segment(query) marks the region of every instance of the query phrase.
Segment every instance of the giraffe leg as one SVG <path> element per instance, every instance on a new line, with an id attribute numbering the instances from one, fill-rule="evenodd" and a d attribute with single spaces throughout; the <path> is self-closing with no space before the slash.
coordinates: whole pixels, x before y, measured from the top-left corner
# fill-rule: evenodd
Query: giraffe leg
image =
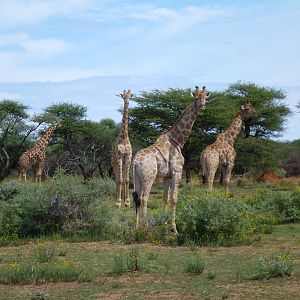
<path id="1" fill-rule="evenodd" d="M 122 200 L 121 202 L 122 186 L 122 178 L 121 180 L 117 180 L 116 183 L 116 201 L 115 205 L 118 209 L 119 207 L 120 209 L 121 205 Z"/>
<path id="2" fill-rule="evenodd" d="M 232 168 L 233 170 L 234 164 L 232 163 L 228 163 L 228 164 L 224 170 L 224 188 L 225 196 L 228 196 L 229 190 L 229 184 L 231 176 Z"/>
<path id="3" fill-rule="evenodd" d="M 212 191 L 213 184 L 215 175 L 218 165 L 218 163 L 212 163 L 208 168 L 208 174 L 207 183 L 208 181 L 207 191 L 210 192 Z"/>
<path id="4" fill-rule="evenodd" d="M 36 173 L 35 182 L 41 183 L 42 174 L 43 170 L 44 163 L 41 161 L 37 163 L 36 168 Z"/>
<path id="5" fill-rule="evenodd" d="M 171 194 L 172 208 L 172 228 L 175 235 L 179 234 L 178 233 L 176 226 L 176 209 L 178 194 L 178 189 L 182 174 L 182 172 L 177 172 L 174 172 L 172 178 Z"/>
<path id="6" fill-rule="evenodd" d="M 123 190 L 124 194 L 125 205 L 126 207 L 130 207 L 129 187 L 129 175 L 131 160 L 131 154 L 130 156 L 126 156 L 124 160 L 123 177 L 124 177 L 123 181 L 124 181 L 123 185 L 124 184 Z"/>
<path id="7" fill-rule="evenodd" d="M 141 194 L 141 205 L 139 211 L 139 216 L 137 215 L 138 218 L 141 225 L 146 228 L 148 227 L 147 212 L 147 205 L 151 189 L 152 186 L 155 179 L 155 176 L 154 178 L 150 178 L 149 180 L 144 186 L 143 190 Z"/>
<path id="8" fill-rule="evenodd" d="M 164 178 L 163 182 L 164 196 L 164 212 L 166 212 L 168 208 L 168 205 L 170 193 L 171 182 L 172 183 L 171 179 L 167 178 Z"/>
<path id="9" fill-rule="evenodd" d="M 28 162 L 24 163 L 26 162 L 22 161 L 21 162 L 22 156 L 20 160 L 19 175 L 19 180 L 21 181 L 25 181 L 26 183 L 26 175 L 28 166 Z"/>
<path id="10" fill-rule="evenodd" d="M 26 183 L 26 171 L 25 170 L 21 170 L 19 174 L 19 180 L 21 181 L 25 181 Z"/>
<path id="11" fill-rule="evenodd" d="M 116 184 L 116 201 L 115 206 L 118 208 L 122 207 L 121 206 L 122 198 L 121 200 L 122 192 L 123 179 L 122 164 L 122 159 L 119 159 L 117 162 L 117 167 L 116 165 L 114 169 Z"/>

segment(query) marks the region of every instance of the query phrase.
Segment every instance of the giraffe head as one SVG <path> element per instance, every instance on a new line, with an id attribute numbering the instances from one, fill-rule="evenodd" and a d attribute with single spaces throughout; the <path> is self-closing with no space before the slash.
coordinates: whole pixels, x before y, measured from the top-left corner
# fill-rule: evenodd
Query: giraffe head
<path id="1" fill-rule="evenodd" d="M 242 106 L 241 104 L 240 110 L 240 114 L 243 121 L 246 120 L 250 119 L 257 116 L 258 114 L 255 109 L 250 102 L 251 101 L 246 101 Z"/>
<path id="2" fill-rule="evenodd" d="M 124 99 L 125 104 L 126 103 L 129 103 L 129 99 L 133 97 L 134 95 L 131 93 L 130 88 L 126 93 L 126 90 L 122 91 L 124 92 L 119 95 Z"/>
<path id="3" fill-rule="evenodd" d="M 192 94 L 195 100 L 195 104 L 201 109 L 199 110 L 204 110 L 205 108 L 205 104 L 206 100 L 210 95 L 210 93 L 208 93 L 205 86 L 202 87 L 202 90 L 200 90 L 198 86 L 195 86 L 195 90 Z"/>
<path id="4" fill-rule="evenodd" d="M 62 127 L 62 122 L 58 121 L 54 123 L 53 126 L 53 130 L 55 130 Z"/>

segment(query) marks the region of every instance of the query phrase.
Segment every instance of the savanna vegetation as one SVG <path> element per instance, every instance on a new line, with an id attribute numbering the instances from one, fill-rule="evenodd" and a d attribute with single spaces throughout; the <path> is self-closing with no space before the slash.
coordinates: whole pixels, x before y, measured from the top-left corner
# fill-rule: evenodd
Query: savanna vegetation
<path id="1" fill-rule="evenodd" d="M 114 206 L 115 184 L 112 177 L 110 165 L 111 148 L 121 126 L 108 118 L 98 122 L 87 120 L 87 108 L 77 104 L 61 103 L 46 107 L 41 115 L 29 115 L 29 108 L 15 100 L 0 100 L 0 299 L 120 299 L 197 299 L 286 298 L 295 299 L 300 296 L 300 217 L 299 140 L 291 142 L 278 142 L 274 139 L 283 132 L 285 119 L 292 113 L 284 102 L 285 94 L 279 90 L 238 82 L 223 91 L 214 92 L 209 99 L 205 112 L 199 114 L 190 137 L 183 150 L 185 161 L 185 178 L 180 187 L 177 211 L 178 237 L 171 233 L 171 211 L 163 212 L 162 191 L 158 181 L 152 189 L 148 206 L 149 229 L 135 230 L 135 208 L 117 210 Z M 260 115 L 246 123 L 236 143 L 237 157 L 230 193 L 226 198 L 221 187 L 217 187 L 209 195 L 199 180 L 199 156 L 202 149 L 215 140 L 216 135 L 227 127 L 245 99 L 251 101 Z M 129 133 L 134 151 L 153 143 L 160 133 L 173 124 L 190 101 L 189 90 L 170 89 L 166 91 L 145 91 L 135 98 L 129 111 Z M 31 147 L 49 125 L 60 119 L 64 126 L 57 130 L 47 149 L 47 157 L 43 184 L 23 183 L 17 179 L 18 161 L 20 154 Z M 268 178 L 267 174 L 271 174 L 272 182 L 265 182 Z"/>

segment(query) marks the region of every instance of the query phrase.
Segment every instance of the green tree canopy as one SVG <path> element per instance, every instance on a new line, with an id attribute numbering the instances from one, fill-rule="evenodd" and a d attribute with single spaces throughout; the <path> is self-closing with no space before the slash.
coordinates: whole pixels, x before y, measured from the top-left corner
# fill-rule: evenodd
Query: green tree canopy
<path id="1" fill-rule="evenodd" d="M 45 108 L 44 111 L 46 113 L 52 114 L 54 115 L 61 120 L 80 120 L 86 117 L 87 109 L 87 108 L 81 105 L 76 104 L 68 102 L 61 102 L 57 104 L 53 104 Z"/>
<path id="2" fill-rule="evenodd" d="M 104 170 L 109 169 L 110 165 L 111 149 L 117 133 L 117 125 L 112 119 L 105 119 L 99 122 L 96 122 L 85 120 L 87 109 L 81 105 L 70 103 L 58 103 L 45 108 L 45 112 L 53 114 L 62 120 L 63 126 L 57 132 L 58 139 L 56 142 L 57 146 L 52 154 L 52 157 L 56 155 L 56 160 L 59 160 L 59 165 L 68 171 L 79 172 L 82 174 L 85 180 L 91 178 L 96 170 L 98 169 L 102 177 L 104 174 Z M 59 153 L 59 158 L 57 158 L 57 153 Z"/>

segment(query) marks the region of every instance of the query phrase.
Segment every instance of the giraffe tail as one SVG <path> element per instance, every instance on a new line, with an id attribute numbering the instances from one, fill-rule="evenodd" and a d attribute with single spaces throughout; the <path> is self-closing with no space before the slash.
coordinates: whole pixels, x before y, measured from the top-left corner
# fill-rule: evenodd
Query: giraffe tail
<path id="1" fill-rule="evenodd" d="M 139 206 L 140 208 L 141 202 L 141 191 L 140 187 L 139 176 L 135 173 L 137 173 L 136 170 L 137 166 L 134 162 L 133 164 L 133 175 L 134 191 L 132 195 L 133 197 L 133 201 L 135 205 L 136 211 L 137 214 L 137 210 Z"/>

